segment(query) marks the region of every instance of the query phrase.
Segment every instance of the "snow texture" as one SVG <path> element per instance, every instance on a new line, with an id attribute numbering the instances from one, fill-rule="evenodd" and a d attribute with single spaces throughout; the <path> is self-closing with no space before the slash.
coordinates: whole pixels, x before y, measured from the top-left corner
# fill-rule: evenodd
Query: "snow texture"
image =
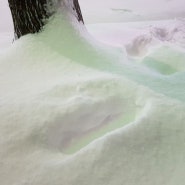
<path id="1" fill-rule="evenodd" d="M 88 25 L 89 35 L 85 27 L 78 24 L 75 19 L 69 22 L 67 18 L 59 13 L 52 18 L 42 33 L 26 36 L 13 43 L 11 47 L 6 47 L 0 51 L 0 184 L 6 185 L 111 185 L 183 185 L 185 180 L 185 111 L 185 31 L 184 19 L 131 23 L 109 23 Z M 8 45 L 7 41 L 10 37 L 8 33 L 0 35 L 4 43 Z M 96 41 L 91 35 L 101 42 Z"/>

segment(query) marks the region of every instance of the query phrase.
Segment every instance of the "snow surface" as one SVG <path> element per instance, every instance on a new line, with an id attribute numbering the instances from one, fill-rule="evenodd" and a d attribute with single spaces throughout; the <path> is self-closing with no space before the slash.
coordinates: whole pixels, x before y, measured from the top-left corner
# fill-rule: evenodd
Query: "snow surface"
<path id="1" fill-rule="evenodd" d="M 185 180 L 185 111 L 185 23 L 183 18 L 151 21 L 148 15 L 148 21 L 124 23 L 126 22 L 115 23 L 115 16 L 111 20 L 108 14 L 103 23 L 97 23 L 86 25 L 89 31 L 97 40 L 87 34 L 86 29 L 81 26 L 76 27 L 75 21 L 69 24 L 61 15 L 57 15 L 46 27 L 44 31 L 37 35 L 28 35 L 12 44 L 12 33 L 10 29 L 2 31 L 0 35 L 1 44 L 0 51 L 0 184 L 5 185 L 119 185 L 183 185 Z M 108 6 L 115 10 L 116 1 L 106 1 L 104 12 Z M 176 1 L 166 1 L 179 7 L 173 10 L 171 15 L 181 6 Z M 117 1 L 117 7 L 121 7 L 123 1 Z M 96 7 L 93 3 L 87 7 L 91 8 Z M 142 8 L 136 6 L 132 3 L 134 8 Z M 126 3 L 131 6 L 131 1 Z M 90 13 L 86 18 L 91 17 Z M 161 19 L 165 18 L 161 14 Z M 99 40 L 107 44 L 100 43 Z"/>

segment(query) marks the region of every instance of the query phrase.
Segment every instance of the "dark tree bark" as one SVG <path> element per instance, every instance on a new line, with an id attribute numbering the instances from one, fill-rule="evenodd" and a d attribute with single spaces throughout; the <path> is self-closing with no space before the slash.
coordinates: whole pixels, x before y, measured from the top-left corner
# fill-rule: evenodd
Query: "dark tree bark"
<path id="1" fill-rule="evenodd" d="M 65 6 L 73 6 L 69 8 L 71 8 L 78 21 L 80 22 L 80 21 L 84 23 L 80 7 L 78 1 L 79 0 L 57 0 L 59 1 L 53 0 L 8 0 L 10 8 L 12 15 L 14 25 L 15 37 L 19 38 L 24 35 L 31 33 L 36 33 L 42 30 L 43 26 L 47 23 L 47 19 L 54 14 L 56 10 L 57 11 L 58 7 L 55 5 L 58 4 L 58 5 L 69 3 Z M 52 11 L 49 9 L 52 8 Z"/>

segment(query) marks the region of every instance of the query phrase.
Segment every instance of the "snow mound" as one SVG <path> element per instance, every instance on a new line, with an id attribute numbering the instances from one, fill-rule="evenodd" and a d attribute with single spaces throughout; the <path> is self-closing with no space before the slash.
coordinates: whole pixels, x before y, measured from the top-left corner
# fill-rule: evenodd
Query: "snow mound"
<path id="1" fill-rule="evenodd" d="M 162 47 L 149 56 L 159 62 L 164 59 L 162 71 L 160 65 L 153 66 L 147 58 L 140 61 L 128 60 L 121 48 L 106 46 L 93 40 L 86 32 L 85 27 L 75 25 L 75 22 L 69 23 L 59 15 L 54 18 L 43 32 L 37 35 L 28 35 L 15 42 L 11 48 L 1 53 L 0 60 L 0 121 L 0 177 L 2 185 L 23 185 L 27 184 L 34 185 L 118 185 L 154 185 L 158 184 L 169 185 L 182 184 L 184 180 L 185 160 L 185 127 L 184 123 L 185 117 L 185 95 L 184 52 L 177 49 Z M 163 72 L 169 70 L 169 66 L 176 71 L 170 75 Z M 166 51 L 166 55 L 159 54 Z"/>

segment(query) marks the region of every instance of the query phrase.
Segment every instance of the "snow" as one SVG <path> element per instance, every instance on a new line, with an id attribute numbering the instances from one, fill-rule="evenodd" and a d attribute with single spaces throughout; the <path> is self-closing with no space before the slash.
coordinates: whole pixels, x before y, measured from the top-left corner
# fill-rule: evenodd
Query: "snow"
<path id="1" fill-rule="evenodd" d="M 184 12 L 185 1 L 183 0 L 154 0 L 156 1 L 150 0 L 125 0 L 127 1 L 120 0 L 94 1 L 96 2 L 89 0 L 80 0 L 82 9 L 85 19 L 87 23 L 102 22 L 122 22 L 135 21 L 150 20 L 172 19 L 178 17 L 184 17 L 185 11 Z"/>
<path id="2" fill-rule="evenodd" d="M 76 25 L 75 21 L 68 23 L 63 15 L 58 15 L 47 25 L 42 33 L 23 37 L 12 44 L 12 33 L 9 27 L 0 34 L 0 143 L 0 179 L 2 185 L 100 185 L 183 185 L 185 168 L 185 115 L 184 111 L 185 107 L 185 51 L 185 26 L 184 19 L 180 18 L 167 20 L 151 20 L 150 8 L 146 11 L 148 21 L 116 23 L 115 19 L 119 21 L 122 19 L 121 13 L 109 20 L 109 14 L 100 21 L 88 24 L 87 28 L 91 35 L 88 34 L 83 26 Z M 182 7 L 183 1 L 160 1 L 161 5 L 159 10 L 155 7 L 159 7 L 159 2 L 155 0 L 154 12 L 164 18 L 161 11 L 167 3 L 174 7 L 170 18 Z M 131 1 L 123 1 L 106 1 L 105 13 L 110 7 L 114 9 L 127 4 L 126 8 L 143 11 L 141 5 L 137 6 Z M 102 7 L 101 2 L 97 11 L 92 9 L 99 3 L 82 0 L 82 7 L 86 5 L 86 20 L 92 16 L 87 10 L 91 8 L 97 15 Z"/>

